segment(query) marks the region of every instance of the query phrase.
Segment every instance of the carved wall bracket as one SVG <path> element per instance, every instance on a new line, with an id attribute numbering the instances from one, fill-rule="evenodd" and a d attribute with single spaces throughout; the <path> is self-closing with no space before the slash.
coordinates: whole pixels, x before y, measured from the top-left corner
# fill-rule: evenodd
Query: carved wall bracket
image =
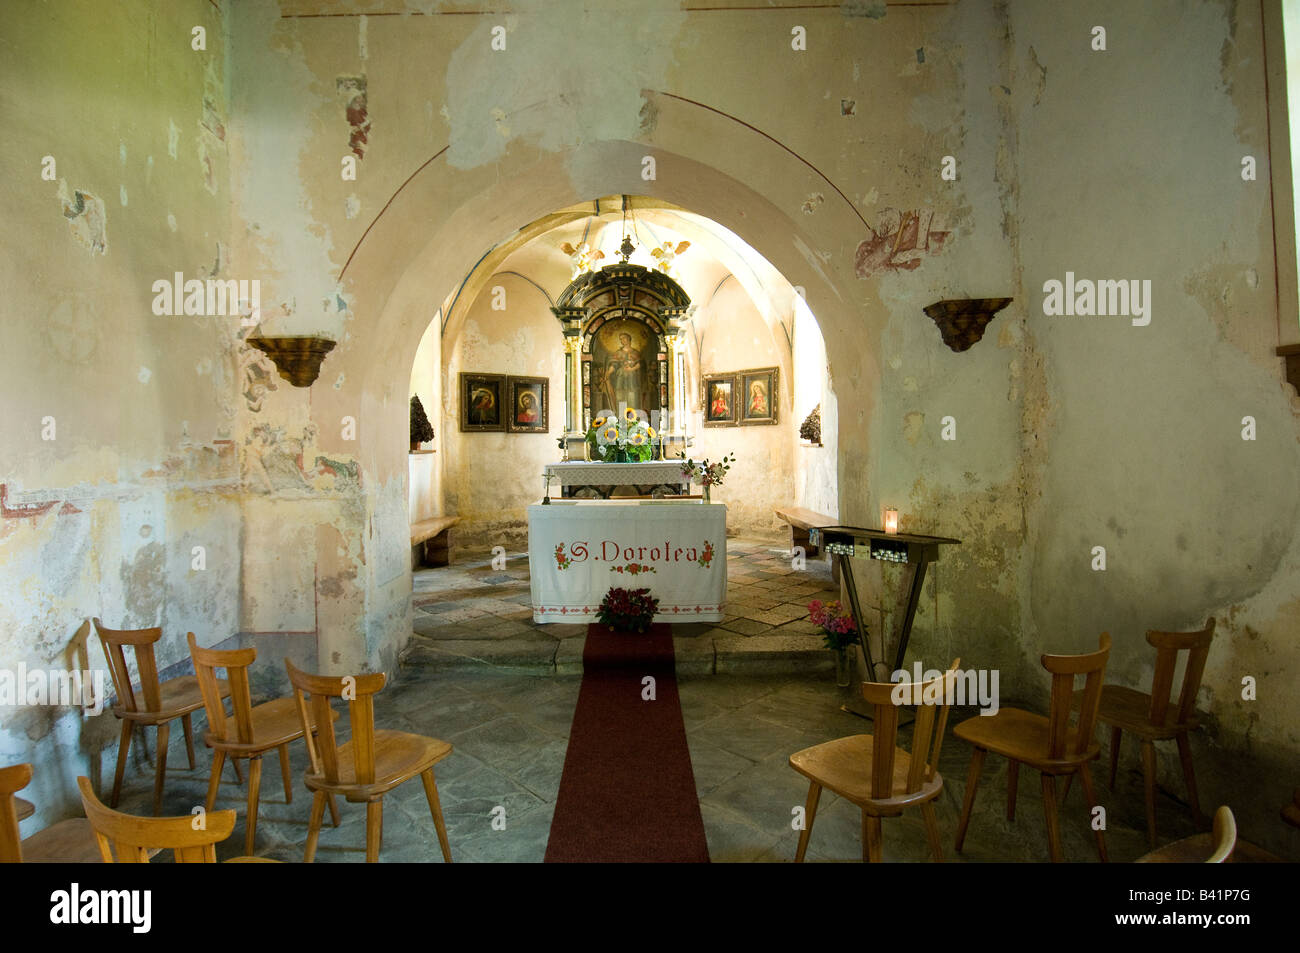
<path id="1" fill-rule="evenodd" d="M 981 339 L 988 324 L 999 311 L 1007 306 L 1013 299 L 1008 297 L 988 299 L 946 299 L 927 306 L 923 311 L 935 321 L 940 330 L 943 342 L 955 352 L 965 351 Z"/>
<path id="2" fill-rule="evenodd" d="M 298 387 L 308 387 L 317 379 L 323 359 L 336 345 L 335 341 L 322 337 L 304 336 L 264 337 L 252 336 L 247 339 L 248 344 L 264 352 L 275 365 L 281 377 Z"/>

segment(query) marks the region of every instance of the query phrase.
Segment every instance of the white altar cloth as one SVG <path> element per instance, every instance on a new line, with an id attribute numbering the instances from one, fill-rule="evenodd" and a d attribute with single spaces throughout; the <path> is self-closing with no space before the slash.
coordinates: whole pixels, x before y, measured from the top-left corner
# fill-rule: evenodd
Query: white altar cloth
<path id="1" fill-rule="evenodd" d="M 608 588 L 648 589 L 660 602 L 655 622 L 722 621 L 727 584 L 726 511 L 725 504 L 678 501 L 568 501 L 528 506 L 531 591 L 535 622 L 596 622 L 596 614 Z"/>
<path id="2" fill-rule="evenodd" d="M 545 465 L 544 472 L 559 480 L 560 486 L 583 485 L 640 485 L 661 484 L 676 485 L 690 482 L 681 475 L 683 460 L 666 460 L 635 463 L 609 463 L 597 461 L 572 461 Z"/>

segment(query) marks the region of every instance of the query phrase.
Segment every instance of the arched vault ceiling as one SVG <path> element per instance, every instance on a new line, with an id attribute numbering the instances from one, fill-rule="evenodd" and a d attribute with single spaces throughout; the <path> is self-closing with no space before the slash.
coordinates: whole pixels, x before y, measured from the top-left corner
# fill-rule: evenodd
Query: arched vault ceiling
<path id="1" fill-rule="evenodd" d="M 712 220 L 660 201 L 639 196 L 631 198 L 628 228 L 637 247 L 630 261 L 650 267 L 657 265 L 649 250 L 688 241 L 691 247 L 674 260 L 672 273 L 697 307 L 697 322 L 708 321 L 708 305 L 716 289 L 729 275 L 739 282 L 779 341 L 789 337 L 778 329 L 791 321 L 793 289 L 766 260 L 729 230 Z M 572 259 L 561 247 L 566 243 L 576 248 L 585 242 L 606 256 L 594 264 L 598 268 L 619 260 L 617 249 L 623 238 L 623 216 L 621 196 L 611 196 L 558 211 L 523 228 L 511 238 L 490 250 L 444 302 L 441 314 L 445 339 L 456 336 L 470 306 L 496 275 L 520 275 L 536 288 L 528 293 L 546 296 L 548 308 L 572 279 Z"/>

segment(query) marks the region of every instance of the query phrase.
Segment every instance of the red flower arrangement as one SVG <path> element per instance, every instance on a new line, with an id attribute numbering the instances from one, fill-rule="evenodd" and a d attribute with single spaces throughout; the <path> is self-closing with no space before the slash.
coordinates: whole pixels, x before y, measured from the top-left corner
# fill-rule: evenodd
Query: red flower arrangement
<path id="1" fill-rule="evenodd" d="M 597 620 L 601 623 L 609 626 L 612 630 L 643 633 L 648 629 L 658 608 L 659 600 L 649 595 L 649 589 L 645 588 L 634 590 L 611 587 L 605 596 L 597 613 Z"/>
<path id="2" fill-rule="evenodd" d="M 841 605 L 837 600 L 826 603 L 816 600 L 809 603 L 810 621 L 823 629 L 826 648 L 837 650 L 856 644 L 860 641 L 854 621 L 850 614 L 841 612 Z"/>

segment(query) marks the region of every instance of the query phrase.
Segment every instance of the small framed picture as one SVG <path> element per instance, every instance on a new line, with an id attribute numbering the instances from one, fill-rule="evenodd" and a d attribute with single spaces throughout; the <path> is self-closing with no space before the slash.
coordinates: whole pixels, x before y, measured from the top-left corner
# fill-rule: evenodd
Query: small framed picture
<path id="1" fill-rule="evenodd" d="M 777 424 L 777 405 L 780 397 L 777 389 L 778 367 L 742 371 L 737 374 L 739 389 L 740 421 L 741 425 L 750 424 Z"/>
<path id="2" fill-rule="evenodd" d="M 461 412 L 460 417 L 460 431 L 467 432 L 505 431 L 506 420 L 502 405 L 506 395 L 506 377 L 502 375 L 472 374 L 460 373 Z"/>
<path id="3" fill-rule="evenodd" d="M 737 421 L 736 388 L 737 380 L 735 374 L 702 374 L 704 408 L 703 423 L 705 427 L 735 426 Z"/>
<path id="4" fill-rule="evenodd" d="M 509 406 L 507 420 L 507 428 L 510 432 L 521 433 L 545 433 L 549 431 L 549 378 L 510 376 L 508 382 Z"/>

